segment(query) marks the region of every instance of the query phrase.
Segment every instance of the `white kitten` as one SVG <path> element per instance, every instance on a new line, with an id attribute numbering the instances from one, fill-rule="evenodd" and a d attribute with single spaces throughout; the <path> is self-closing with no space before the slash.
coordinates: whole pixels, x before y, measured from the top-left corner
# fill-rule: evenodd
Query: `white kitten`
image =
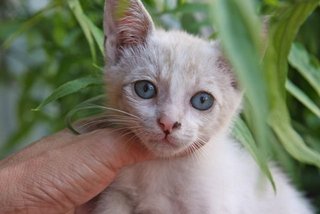
<path id="1" fill-rule="evenodd" d="M 119 15 L 119 1 L 107 0 L 105 8 L 105 24 L 107 60 L 106 77 L 110 106 L 129 113 L 120 115 L 119 124 L 126 118 L 125 128 L 130 131 L 152 152 L 160 159 L 124 168 L 113 183 L 101 195 L 94 213 L 99 214 L 189 214 L 214 214 L 237 213 L 246 214 L 265 213 L 308 214 L 313 212 L 311 207 L 291 185 L 284 175 L 278 169 L 271 169 L 278 189 L 275 194 L 268 180 L 264 178 L 256 164 L 247 152 L 242 149 L 239 144 L 229 137 L 231 121 L 238 111 L 241 100 L 241 93 L 237 88 L 231 71 L 216 43 L 210 43 L 182 32 L 167 32 L 156 30 L 150 17 L 139 0 L 130 0 L 121 17 Z"/>

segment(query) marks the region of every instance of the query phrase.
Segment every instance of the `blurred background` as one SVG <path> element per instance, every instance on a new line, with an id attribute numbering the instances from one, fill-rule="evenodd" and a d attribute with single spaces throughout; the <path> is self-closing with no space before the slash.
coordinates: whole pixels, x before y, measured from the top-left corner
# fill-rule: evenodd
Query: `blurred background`
<path id="1" fill-rule="evenodd" d="M 103 0 L 67 0 L 0 0 L 0 159 L 16 151 L 43 136 L 53 133 L 66 127 L 66 114 L 77 105 L 85 100 L 103 93 L 103 86 L 94 84 L 89 87 L 84 87 L 76 93 L 51 102 L 39 111 L 32 111 L 57 88 L 67 82 L 90 75 L 100 76 L 103 65 L 103 57 L 98 45 L 91 45 L 79 18 L 83 12 L 98 28 L 102 29 Z M 293 127 L 300 135 L 308 146 L 316 151 L 320 151 L 320 89 L 320 11 L 319 6 L 308 18 L 301 28 L 295 41 L 300 54 L 296 57 L 305 61 L 299 65 L 310 70 L 310 76 L 299 71 L 299 67 L 294 62 L 295 56 L 291 56 L 288 76 L 291 81 L 302 93 L 299 100 L 297 97 L 298 91 L 288 93 L 285 100 L 291 117 Z M 143 0 L 144 4 L 152 15 L 156 25 L 166 29 L 182 29 L 190 33 L 208 38 L 215 38 L 217 34 L 210 16 L 210 8 L 207 1 L 169 0 Z M 273 135 L 270 139 L 270 157 L 277 160 L 284 170 L 289 173 L 294 182 L 312 201 L 315 206 L 320 207 L 320 177 L 319 170 L 314 166 L 304 164 L 294 159 L 284 148 L 277 137 Z M 256 9 L 259 14 L 274 14 L 277 8 L 299 3 L 299 1 L 290 0 L 286 1 L 268 0 L 262 1 L 256 0 Z M 82 5 L 82 11 L 79 11 L 78 5 Z M 102 35 L 97 34 L 93 40 Z M 308 99 L 303 103 L 301 99 Z"/>

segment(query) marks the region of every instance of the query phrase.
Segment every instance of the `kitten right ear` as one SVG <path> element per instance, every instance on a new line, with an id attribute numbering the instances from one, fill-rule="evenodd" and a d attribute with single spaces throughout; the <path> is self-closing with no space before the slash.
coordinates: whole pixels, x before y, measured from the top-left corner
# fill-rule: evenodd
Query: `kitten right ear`
<path id="1" fill-rule="evenodd" d="M 106 0 L 105 4 L 104 17 L 105 48 L 106 54 L 108 58 L 109 62 L 114 63 L 121 57 L 121 53 L 122 49 L 127 47 L 141 45 L 145 43 L 148 36 L 154 29 L 154 25 L 150 16 L 140 1 L 141 0 Z"/>

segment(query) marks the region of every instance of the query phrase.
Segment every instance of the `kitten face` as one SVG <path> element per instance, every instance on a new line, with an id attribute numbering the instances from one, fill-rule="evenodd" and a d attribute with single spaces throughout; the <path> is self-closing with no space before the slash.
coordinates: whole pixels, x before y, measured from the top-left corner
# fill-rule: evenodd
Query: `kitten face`
<path id="1" fill-rule="evenodd" d="M 136 116 L 127 117 L 127 126 L 141 141 L 146 147 L 156 155 L 163 157 L 168 157 L 193 150 L 205 144 L 210 139 L 218 136 L 227 130 L 232 117 L 236 112 L 241 99 L 240 93 L 234 86 L 233 76 L 226 62 L 222 56 L 217 44 L 208 42 L 181 32 L 167 32 L 155 30 L 151 20 L 140 2 L 132 1 L 128 11 L 122 19 L 115 20 L 110 16 L 112 8 L 116 8 L 116 1 L 107 1 L 106 7 L 105 28 L 107 38 L 106 45 L 107 56 L 109 61 L 106 71 L 107 88 L 111 106 Z M 141 22 L 147 25 L 141 27 Z M 143 28 L 144 32 L 139 33 Z"/>

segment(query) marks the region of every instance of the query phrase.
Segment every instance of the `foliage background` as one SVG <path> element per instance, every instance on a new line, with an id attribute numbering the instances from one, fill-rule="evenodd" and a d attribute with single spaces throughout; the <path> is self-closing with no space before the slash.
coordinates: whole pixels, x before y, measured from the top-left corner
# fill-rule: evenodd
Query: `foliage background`
<path id="1" fill-rule="evenodd" d="M 320 179 L 318 167 L 320 166 L 320 107 L 320 16 L 319 1 L 313 0 L 272 0 L 256 1 L 244 0 L 240 1 L 230 0 L 201 1 L 173 0 L 143 0 L 145 5 L 152 15 L 157 25 L 167 29 L 183 29 L 193 34 L 214 38 L 221 33 L 221 41 L 237 71 L 241 82 L 254 93 L 248 93 L 245 109 L 242 119 L 246 124 L 236 123 L 235 133 L 251 142 L 245 146 L 255 157 L 265 173 L 263 161 L 266 156 L 277 161 L 292 178 L 297 187 L 304 191 L 316 207 L 320 208 Z M 59 130 L 66 126 L 65 120 L 67 113 L 78 104 L 103 92 L 103 85 L 91 83 L 81 85 L 77 82 L 70 85 L 77 91 L 73 95 L 58 97 L 38 111 L 32 111 L 47 97 L 64 83 L 84 77 L 100 78 L 103 65 L 103 57 L 101 51 L 102 36 L 101 31 L 93 26 L 102 27 L 103 0 L 70 0 L 66 1 L 60 0 L 0 0 L 0 152 L 0 159 L 43 136 Z M 256 13 L 270 16 L 269 36 L 261 36 Z M 288 59 L 289 50 L 292 44 L 291 37 L 295 40 Z M 291 118 L 285 117 L 288 111 Z M 64 96 L 72 92 L 67 90 Z M 300 30 L 295 36 L 295 29 Z M 256 70 L 250 65 L 256 65 Z M 297 133 L 293 132 L 292 126 Z M 263 39 L 262 43 L 258 40 Z"/>

